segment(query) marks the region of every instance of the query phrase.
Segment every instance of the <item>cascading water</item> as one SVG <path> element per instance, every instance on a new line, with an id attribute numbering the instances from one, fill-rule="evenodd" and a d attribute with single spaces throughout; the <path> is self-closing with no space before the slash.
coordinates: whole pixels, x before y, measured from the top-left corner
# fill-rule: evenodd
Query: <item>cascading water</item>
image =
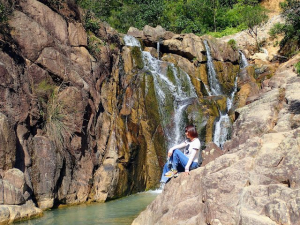
<path id="1" fill-rule="evenodd" d="M 136 46 L 141 48 L 141 44 L 140 43 L 137 39 L 132 36 L 128 35 L 125 35 L 123 39 L 124 39 L 126 46 Z"/>
<path id="2" fill-rule="evenodd" d="M 170 147 L 177 143 L 181 141 L 182 133 L 182 129 L 185 125 L 183 120 L 185 109 L 191 102 L 193 99 L 197 98 L 196 93 L 189 77 L 185 72 L 175 67 L 174 64 L 165 62 L 153 57 L 149 52 L 143 51 L 141 49 L 143 58 L 144 66 L 144 70 L 150 72 L 153 78 L 156 97 L 158 102 L 159 106 L 161 120 L 163 127 L 165 135 L 166 133 L 168 147 Z M 124 38 L 125 44 L 128 46 L 136 46 L 141 47 L 139 42 L 132 36 L 126 35 Z M 171 108 L 173 112 L 171 116 L 169 111 L 167 110 Z M 171 71 L 172 80 L 168 75 Z"/>
<path id="3" fill-rule="evenodd" d="M 160 40 L 161 42 L 160 38 L 159 41 L 157 43 L 157 57 L 159 61 L 160 56 L 159 58 L 160 54 Z"/>
<path id="4" fill-rule="evenodd" d="M 240 68 L 242 69 L 247 67 L 249 65 L 247 59 L 241 50 L 240 52 L 239 50 L 239 53 L 241 56 Z"/>
<path id="5" fill-rule="evenodd" d="M 211 91 L 211 95 L 223 95 L 221 87 L 217 78 L 217 73 L 216 75 L 215 69 L 214 67 L 212 58 L 210 52 L 210 48 L 206 40 L 204 40 L 204 44 L 206 49 L 207 54 L 207 58 L 208 76 L 209 74 L 208 78 Z"/>
<path id="6" fill-rule="evenodd" d="M 234 96 L 235 93 L 237 89 L 237 79 L 236 77 L 235 82 L 234 89 L 230 96 L 227 96 L 227 109 L 226 113 L 222 112 L 219 109 L 219 115 L 220 115 L 219 119 L 215 124 L 214 130 L 213 141 L 216 145 L 222 148 L 224 143 L 228 139 L 229 131 L 231 127 L 231 123 L 230 119 L 228 115 L 228 111 L 231 109 Z M 204 40 L 204 44 L 206 49 L 207 55 L 207 56 L 208 78 L 211 91 L 211 92 L 208 91 L 209 96 L 213 96 L 225 95 L 222 91 L 222 89 L 217 78 L 217 74 L 216 74 L 213 62 L 211 55 L 210 48 L 206 40 Z"/>

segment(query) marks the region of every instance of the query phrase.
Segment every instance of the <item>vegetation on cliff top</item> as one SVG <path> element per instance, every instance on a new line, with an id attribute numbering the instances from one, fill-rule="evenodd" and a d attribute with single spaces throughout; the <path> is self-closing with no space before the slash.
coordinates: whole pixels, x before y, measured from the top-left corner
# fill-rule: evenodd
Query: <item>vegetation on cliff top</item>
<path id="1" fill-rule="evenodd" d="M 132 26 L 141 29 L 146 25 L 155 26 L 160 25 L 167 30 L 177 33 L 193 33 L 201 35 L 211 32 L 211 35 L 222 36 L 237 32 L 248 27 L 246 22 L 256 22 L 252 20 L 260 17 L 257 15 L 263 15 L 264 11 L 259 4 L 261 0 L 176 0 L 172 1 L 146 0 L 121 0 L 117 1 L 107 0 L 77 0 L 78 4 L 82 7 L 94 13 L 96 17 L 107 22 L 118 31 L 126 33 L 129 27 Z M 258 12 L 250 21 L 247 15 L 251 8 L 251 13 Z"/>
<path id="2" fill-rule="evenodd" d="M 286 24 L 277 23 L 270 29 L 269 33 L 272 39 L 273 38 L 277 38 L 277 35 L 282 34 L 284 35 L 284 38 L 281 40 L 280 45 L 280 54 L 281 54 L 287 57 L 291 57 L 298 53 L 300 49 L 299 47 L 300 45 L 300 1 L 296 0 L 287 0 L 281 4 L 280 5 L 283 11 L 282 15 L 284 16 L 286 20 Z"/>
<path id="3" fill-rule="evenodd" d="M 289 57 L 293 56 L 294 55 L 299 52 L 300 48 L 299 49 L 300 43 L 300 1 L 298 0 L 286 0 L 281 6 L 283 9 L 283 15 L 284 15 L 286 19 L 286 23 L 283 28 L 283 31 L 285 35 L 283 40 L 281 41 L 280 45 L 281 49 L 281 53 Z"/>

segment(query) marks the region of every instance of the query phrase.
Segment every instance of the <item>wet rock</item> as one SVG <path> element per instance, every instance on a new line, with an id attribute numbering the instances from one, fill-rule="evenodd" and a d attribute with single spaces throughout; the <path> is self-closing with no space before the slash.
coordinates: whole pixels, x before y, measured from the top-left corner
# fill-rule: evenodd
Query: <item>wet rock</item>
<path id="1" fill-rule="evenodd" d="M 227 61 L 237 63 L 239 60 L 239 55 L 238 51 L 234 50 L 230 45 L 225 42 L 220 42 L 213 38 L 209 36 L 203 36 L 202 38 L 206 40 L 207 40 L 209 47 L 210 45 L 211 54 L 212 58 L 218 61 L 226 62 Z"/>

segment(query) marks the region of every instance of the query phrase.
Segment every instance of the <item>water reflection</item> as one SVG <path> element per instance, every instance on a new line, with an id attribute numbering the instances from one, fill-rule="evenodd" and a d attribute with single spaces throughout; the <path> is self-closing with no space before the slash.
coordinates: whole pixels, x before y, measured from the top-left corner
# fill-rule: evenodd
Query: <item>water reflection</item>
<path id="1" fill-rule="evenodd" d="M 120 225 L 131 224 L 133 220 L 137 217 L 139 213 L 145 209 L 154 199 L 161 191 L 149 191 L 129 196 L 121 199 L 110 201 L 106 203 L 98 203 L 87 205 L 83 205 L 67 207 L 65 208 L 52 210 L 44 212 L 44 216 L 40 218 L 30 220 L 22 222 L 16 223 L 18 225 L 86 225 L 93 225 L 97 224 L 114 225 Z"/>

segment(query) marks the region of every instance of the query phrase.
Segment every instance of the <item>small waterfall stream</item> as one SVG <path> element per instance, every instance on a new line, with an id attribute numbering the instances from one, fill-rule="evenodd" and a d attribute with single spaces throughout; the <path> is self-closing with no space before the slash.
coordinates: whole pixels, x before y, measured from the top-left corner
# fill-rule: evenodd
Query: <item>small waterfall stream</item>
<path id="1" fill-rule="evenodd" d="M 162 121 L 163 128 L 166 135 L 168 147 L 170 147 L 177 143 L 181 141 L 182 133 L 182 129 L 185 125 L 183 120 L 184 116 L 185 109 L 197 96 L 189 76 L 183 71 L 177 68 L 176 68 L 174 64 L 162 61 L 152 56 L 149 52 L 141 50 L 143 58 L 144 66 L 144 70 L 150 72 L 154 80 L 154 85 L 156 97 L 159 105 L 160 115 Z M 128 46 L 135 46 L 140 47 L 139 43 L 134 37 L 127 35 L 124 38 L 125 44 Z M 172 107 L 172 115 L 167 111 Z M 169 76 L 171 71 L 172 77 Z"/>
<path id="2" fill-rule="evenodd" d="M 222 148 L 224 143 L 225 143 L 228 138 L 229 132 L 232 126 L 231 121 L 228 115 L 229 110 L 232 108 L 233 103 L 235 94 L 237 91 L 237 84 L 238 76 L 236 76 L 233 90 L 230 95 L 231 96 L 227 96 L 227 112 L 225 113 L 221 113 L 223 112 L 219 111 L 220 117 L 218 121 L 217 121 L 215 125 L 215 129 L 213 141 L 215 144 Z M 215 72 L 210 72 L 215 70 L 214 69 L 211 59 L 209 46 L 205 40 L 205 44 L 207 51 L 208 59 L 209 63 L 207 64 L 212 65 L 209 70 L 208 72 L 209 76 L 215 76 Z M 241 69 L 244 69 L 249 65 L 247 60 L 243 52 L 239 51 L 240 55 L 241 55 L 240 66 Z M 211 84 L 216 85 L 217 88 L 212 87 L 214 88 L 212 89 L 218 89 L 219 83 L 214 84 L 214 83 Z M 223 95 L 225 94 L 220 93 Z M 216 93 L 218 92 L 213 92 Z"/>
<path id="3" fill-rule="evenodd" d="M 207 55 L 207 60 L 208 74 L 208 78 L 211 91 L 210 95 L 223 95 L 221 87 L 217 78 L 217 73 L 216 75 L 215 69 L 213 63 L 212 56 L 211 58 L 210 48 L 206 40 L 204 40 L 204 44 L 206 49 Z"/>
<path id="4" fill-rule="evenodd" d="M 239 50 L 239 53 L 241 57 L 240 68 L 243 69 L 247 67 L 249 65 L 246 57 L 241 50 L 240 52 Z"/>
<path id="5" fill-rule="evenodd" d="M 157 43 L 157 57 L 159 61 L 160 55 L 160 43 L 161 39 L 159 39 L 159 41 Z"/>
<path id="6" fill-rule="evenodd" d="M 216 145 L 222 148 L 228 137 L 231 126 L 231 121 L 228 115 L 228 113 L 232 106 L 233 102 L 234 96 L 237 90 L 237 78 L 236 76 L 234 85 L 234 89 L 230 95 L 231 96 L 227 96 L 227 109 L 225 113 L 220 110 L 219 111 L 219 119 L 215 124 L 214 130 L 213 141 Z M 207 56 L 208 78 L 211 91 L 208 91 L 209 96 L 214 96 L 225 95 L 222 91 L 222 89 L 218 80 L 211 55 L 211 51 L 207 41 L 205 40 L 204 39 L 204 44 L 206 49 L 207 55 Z"/>

